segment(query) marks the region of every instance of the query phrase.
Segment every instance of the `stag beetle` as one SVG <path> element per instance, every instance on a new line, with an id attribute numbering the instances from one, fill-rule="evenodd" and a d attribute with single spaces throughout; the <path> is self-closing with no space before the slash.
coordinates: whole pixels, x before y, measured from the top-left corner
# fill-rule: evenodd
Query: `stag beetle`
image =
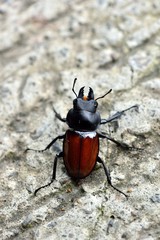
<path id="1" fill-rule="evenodd" d="M 80 88 L 78 95 L 75 91 L 75 85 L 77 78 L 75 78 L 73 83 L 72 90 L 76 97 L 73 101 L 73 108 L 69 110 L 66 118 L 62 118 L 60 114 L 57 113 L 55 109 L 54 110 L 56 117 L 61 121 L 68 124 L 69 128 L 64 135 L 60 135 L 55 138 L 48 144 L 46 148 L 42 150 L 38 150 L 27 148 L 26 151 L 31 150 L 41 152 L 48 150 L 58 139 L 63 139 L 63 149 L 60 153 L 55 156 L 53 167 L 53 171 L 51 181 L 47 184 L 36 189 L 34 193 L 35 195 L 39 190 L 48 186 L 55 180 L 56 174 L 57 160 L 62 157 L 68 174 L 72 179 L 76 180 L 84 178 L 88 176 L 93 170 L 97 162 L 103 166 L 108 183 L 110 186 L 122 194 L 126 197 L 129 197 L 116 187 L 112 185 L 110 174 L 103 160 L 99 156 L 99 139 L 107 139 L 113 142 L 119 146 L 125 149 L 133 149 L 128 144 L 118 141 L 108 136 L 103 134 L 96 131 L 99 125 L 108 123 L 116 119 L 120 118 L 122 114 L 130 109 L 139 107 L 136 105 L 132 106 L 122 111 L 116 113 L 112 116 L 107 119 L 101 119 L 100 113 L 97 110 L 98 105 L 97 100 L 103 98 L 113 90 L 111 89 L 106 93 L 102 96 L 95 99 L 93 90 L 90 86 L 88 96 L 84 96 L 84 87 Z"/>

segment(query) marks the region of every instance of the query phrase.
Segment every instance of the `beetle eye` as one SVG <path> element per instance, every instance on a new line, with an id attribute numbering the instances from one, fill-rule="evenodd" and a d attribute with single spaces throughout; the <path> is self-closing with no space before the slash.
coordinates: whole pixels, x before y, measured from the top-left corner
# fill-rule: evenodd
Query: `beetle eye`
<path id="1" fill-rule="evenodd" d="M 94 107 L 97 108 L 98 104 L 95 100 Z"/>
<path id="2" fill-rule="evenodd" d="M 77 98 L 73 100 L 73 105 L 74 107 L 77 106 Z"/>

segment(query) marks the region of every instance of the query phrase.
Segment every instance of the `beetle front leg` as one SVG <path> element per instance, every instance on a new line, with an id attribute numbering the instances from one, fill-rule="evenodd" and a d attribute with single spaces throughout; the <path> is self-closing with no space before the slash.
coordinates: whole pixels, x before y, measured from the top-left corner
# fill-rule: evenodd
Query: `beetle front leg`
<path id="1" fill-rule="evenodd" d="M 111 178 L 110 174 L 106 166 L 105 165 L 104 161 L 98 156 L 97 158 L 97 162 L 101 163 L 104 169 L 106 177 L 107 177 L 108 184 L 114 189 L 125 196 L 127 199 L 128 197 L 128 195 L 127 195 L 117 188 L 112 185 Z"/>
<path id="2" fill-rule="evenodd" d="M 138 105 L 134 105 L 124 110 L 116 112 L 116 113 L 107 119 L 101 119 L 101 123 L 99 124 L 105 124 L 110 122 L 121 117 L 124 113 L 125 112 L 133 108 L 137 108 L 138 110 Z"/>
<path id="3" fill-rule="evenodd" d="M 57 162 L 58 158 L 63 157 L 63 152 L 60 152 L 60 153 L 56 155 L 54 160 L 53 167 L 52 177 L 50 182 L 49 183 L 38 188 L 34 191 L 34 192 L 35 197 L 37 193 L 40 189 L 50 186 L 56 178 L 56 174 Z"/>
<path id="4" fill-rule="evenodd" d="M 58 113 L 57 112 L 53 106 L 53 110 L 55 114 L 55 115 L 60 121 L 65 122 L 66 122 L 66 118 L 62 118 L 60 114 Z"/>
<path id="5" fill-rule="evenodd" d="M 58 136 L 54 139 L 47 145 L 45 149 L 39 150 L 28 148 L 24 151 L 26 152 L 30 150 L 39 152 L 43 152 L 47 150 L 59 139 L 64 139 L 65 135 L 64 133 L 64 135 L 60 135 Z"/>

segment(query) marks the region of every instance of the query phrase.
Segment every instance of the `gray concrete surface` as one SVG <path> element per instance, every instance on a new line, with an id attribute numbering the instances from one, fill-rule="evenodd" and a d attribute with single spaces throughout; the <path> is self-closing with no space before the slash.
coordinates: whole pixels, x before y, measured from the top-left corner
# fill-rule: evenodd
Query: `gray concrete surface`
<path id="1" fill-rule="evenodd" d="M 116 240 L 122 239 L 137 240 L 155 240 L 160 239 L 160 171 L 159 163 L 160 159 L 160 0 L 142 0 L 138 1 L 124 0 L 85 0 L 39 1 L 0 0 L 0 114 L 1 118 L 0 127 L 0 212 L 0 235 L 3 240 L 12 239 L 59 240 L 63 239 L 86 240 Z M 43 154 L 34 152 L 23 153 L 27 147 L 42 149 L 56 136 L 65 132 L 67 126 L 54 117 L 53 106 L 64 117 L 71 107 L 74 96 L 71 90 L 73 79 L 78 77 L 76 92 L 82 86 L 90 86 L 94 89 L 96 98 L 112 88 L 113 92 L 104 99 L 99 99 L 99 110 L 104 118 L 135 104 L 139 104 L 139 112 L 133 109 L 129 111 L 117 122 L 102 127 L 101 131 L 109 133 L 113 137 L 138 148 L 143 148 L 143 151 L 124 151 L 108 141 L 101 141 L 100 155 L 110 169 L 113 184 L 130 196 L 128 202 L 123 196 L 108 186 L 102 167 L 98 165 L 90 176 L 83 180 L 77 185 L 67 176 L 62 160 L 58 160 L 57 179 L 50 187 L 42 190 L 34 198 L 33 193 L 36 188 L 48 182 L 51 176 L 53 159 L 56 153 L 60 151 L 62 144 L 59 140 L 51 150 Z"/>

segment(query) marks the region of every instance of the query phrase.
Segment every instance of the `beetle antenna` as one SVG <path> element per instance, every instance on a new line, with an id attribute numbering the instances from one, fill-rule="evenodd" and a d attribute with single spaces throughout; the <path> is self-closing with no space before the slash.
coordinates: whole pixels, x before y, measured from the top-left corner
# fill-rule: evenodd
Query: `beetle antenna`
<path id="1" fill-rule="evenodd" d="M 74 89 L 76 81 L 77 81 L 77 78 L 75 78 L 73 83 L 72 90 L 73 92 L 76 96 L 77 98 L 78 96 Z"/>
<path id="2" fill-rule="evenodd" d="M 95 99 L 96 102 L 97 100 L 103 98 L 107 95 L 113 90 L 111 88 L 109 91 L 102 96 Z"/>

